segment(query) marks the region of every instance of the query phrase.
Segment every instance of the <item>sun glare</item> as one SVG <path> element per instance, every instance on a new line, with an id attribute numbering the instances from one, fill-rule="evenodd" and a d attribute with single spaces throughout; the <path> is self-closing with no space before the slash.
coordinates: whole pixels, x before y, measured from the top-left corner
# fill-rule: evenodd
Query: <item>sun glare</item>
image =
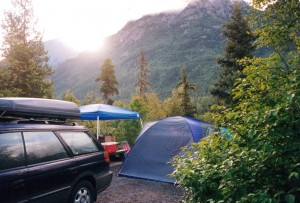
<path id="1" fill-rule="evenodd" d="M 78 51 L 95 51 L 101 49 L 101 48 L 103 44 L 103 37 L 99 36 L 100 37 L 94 36 L 90 36 L 82 34 L 81 36 L 67 37 L 65 37 L 59 38 L 64 42 L 70 47 Z"/>
<path id="2" fill-rule="evenodd" d="M 147 14 L 182 8 L 186 5 L 187 0 L 113 0 L 106 1 L 98 0 L 32 0 L 33 6 L 34 14 L 38 21 L 37 26 L 37 30 L 42 32 L 44 41 L 55 39 L 60 39 L 71 47 L 79 51 L 93 51 L 101 48 L 105 38 L 118 32 L 128 21 L 137 19 Z M 11 4 L 10 0 L 1 0 L 0 10 L 11 8 Z"/>

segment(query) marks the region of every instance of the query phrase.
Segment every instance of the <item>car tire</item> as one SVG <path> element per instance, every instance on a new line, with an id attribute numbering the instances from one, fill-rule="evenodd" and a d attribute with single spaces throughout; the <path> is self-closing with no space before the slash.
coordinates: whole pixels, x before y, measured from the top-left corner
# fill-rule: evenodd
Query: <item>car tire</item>
<path id="1" fill-rule="evenodd" d="M 94 191 L 92 186 L 90 182 L 86 181 L 82 181 L 75 185 L 75 186 L 73 190 L 72 191 L 70 198 L 70 203 L 90 203 L 94 202 Z"/>

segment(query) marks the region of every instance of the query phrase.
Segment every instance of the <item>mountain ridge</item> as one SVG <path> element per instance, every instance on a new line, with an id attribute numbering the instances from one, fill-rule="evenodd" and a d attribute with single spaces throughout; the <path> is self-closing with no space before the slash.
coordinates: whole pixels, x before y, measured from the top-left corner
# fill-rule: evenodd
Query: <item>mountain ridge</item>
<path id="1" fill-rule="evenodd" d="M 105 58 L 110 58 L 115 66 L 116 77 L 119 83 L 118 87 L 120 94 L 113 99 L 118 100 L 129 99 L 131 95 L 135 93 L 134 86 L 137 80 L 139 69 L 138 64 L 140 51 L 143 47 L 148 64 L 148 68 L 150 72 L 149 79 L 152 84 L 150 91 L 156 91 L 161 98 L 165 98 L 171 95 L 172 90 L 181 79 L 181 66 L 186 65 L 189 81 L 196 84 L 197 90 L 196 94 L 201 96 L 208 94 L 210 88 L 219 75 L 220 69 L 215 60 L 215 58 L 221 54 L 225 40 L 222 34 L 222 26 L 226 20 L 228 20 L 233 6 L 231 0 L 209 0 L 211 1 L 198 0 L 190 4 L 181 11 L 155 14 L 145 16 L 137 20 L 128 22 L 119 32 L 107 38 L 102 49 L 96 52 L 92 53 L 85 52 L 78 55 L 78 57 L 70 59 L 58 65 L 53 78 L 55 86 L 56 97 L 59 98 L 68 90 L 72 91 L 77 97 L 82 99 L 90 90 L 99 96 L 99 92 L 100 84 L 94 83 L 95 79 L 100 73 L 100 68 Z M 200 3 L 205 1 L 205 5 Z"/>

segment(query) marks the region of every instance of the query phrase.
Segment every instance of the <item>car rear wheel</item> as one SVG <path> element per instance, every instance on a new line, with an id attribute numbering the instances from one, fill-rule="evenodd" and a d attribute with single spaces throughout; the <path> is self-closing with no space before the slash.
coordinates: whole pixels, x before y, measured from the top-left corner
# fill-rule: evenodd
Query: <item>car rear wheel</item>
<path id="1" fill-rule="evenodd" d="M 92 203 L 94 198 L 93 199 L 93 195 L 94 193 L 93 188 L 90 182 L 86 181 L 81 181 L 83 182 L 79 182 L 74 188 L 71 195 L 70 202 L 71 203 Z"/>

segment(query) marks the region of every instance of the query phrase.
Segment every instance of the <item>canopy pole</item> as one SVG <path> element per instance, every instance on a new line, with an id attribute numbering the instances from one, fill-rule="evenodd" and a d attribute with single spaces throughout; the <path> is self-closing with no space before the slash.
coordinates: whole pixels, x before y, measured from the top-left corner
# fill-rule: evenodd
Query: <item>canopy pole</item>
<path id="1" fill-rule="evenodd" d="M 99 130 L 100 126 L 99 116 L 97 116 L 97 139 L 99 139 L 99 134 L 100 128 Z"/>
<path id="2" fill-rule="evenodd" d="M 140 123 L 142 128 L 143 128 L 143 123 L 141 117 L 140 119 Z"/>

